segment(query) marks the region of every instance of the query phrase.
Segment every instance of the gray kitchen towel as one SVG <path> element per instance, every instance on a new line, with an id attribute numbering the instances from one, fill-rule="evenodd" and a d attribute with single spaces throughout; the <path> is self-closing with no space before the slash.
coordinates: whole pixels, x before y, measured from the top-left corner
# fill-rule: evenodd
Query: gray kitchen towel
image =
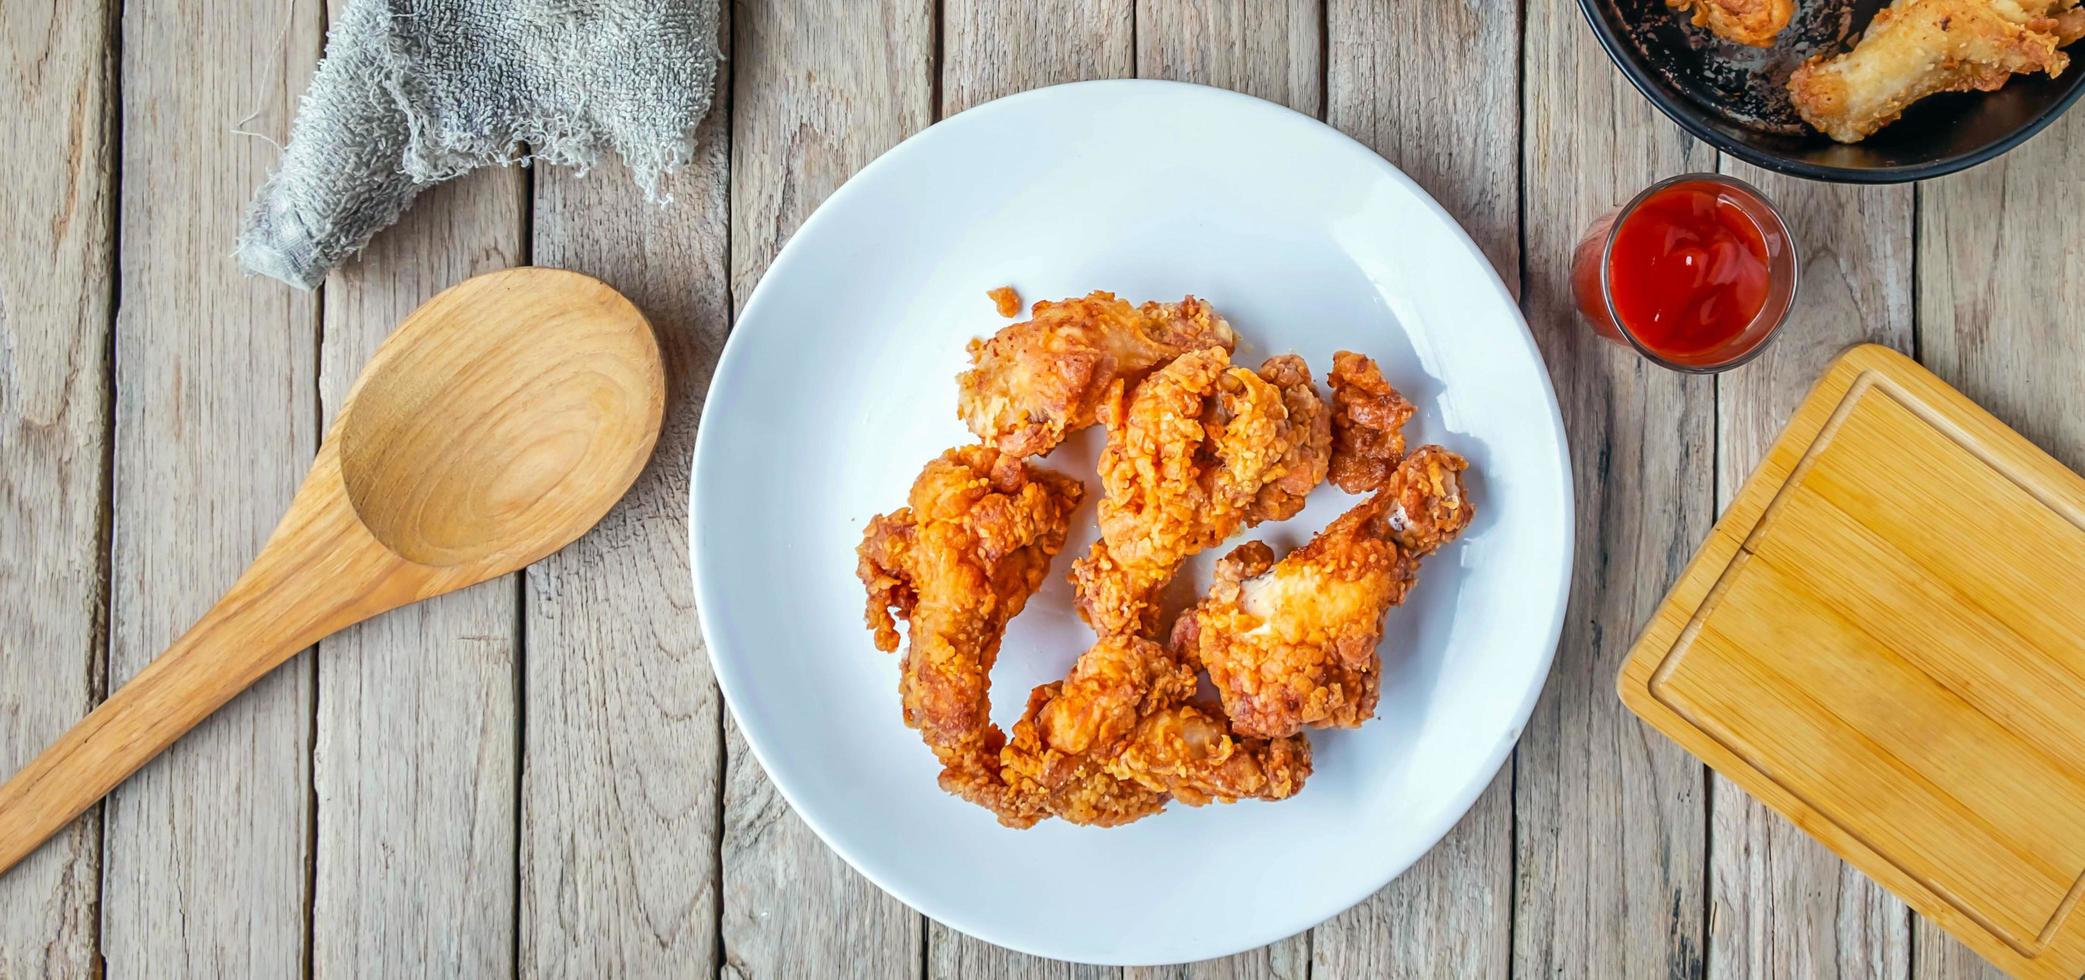
<path id="1" fill-rule="evenodd" d="M 609 148 L 619 155 L 648 194 L 656 195 L 657 178 L 689 160 L 694 129 L 709 109 L 720 54 L 717 45 L 718 0 L 351 0 L 328 36 L 326 53 L 300 105 L 282 161 L 250 204 L 236 250 L 244 269 L 308 289 L 397 218 L 420 190 L 485 165 L 536 162 L 589 167 Z"/>

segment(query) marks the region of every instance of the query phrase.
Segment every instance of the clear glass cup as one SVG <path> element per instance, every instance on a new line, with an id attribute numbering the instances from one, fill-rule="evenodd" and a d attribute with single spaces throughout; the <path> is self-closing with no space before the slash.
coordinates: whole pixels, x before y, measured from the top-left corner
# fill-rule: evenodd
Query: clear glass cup
<path id="1" fill-rule="evenodd" d="M 1761 192 L 1743 181 L 1715 173 L 1691 173 L 1671 177 L 1651 185 L 1626 204 L 1596 219 L 1573 251 L 1572 282 L 1577 311 L 1599 335 L 1669 370 L 1691 373 L 1718 373 L 1742 364 L 1758 355 L 1786 320 L 1797 291 L 1799 272 L 1795 243 L 1781 215 Z M 1676 353 L 1659 349 L 1631 327 L 1616 309 L 1613 255 L 1617 234 L 1646 202 L 1673 188 L 1714 194 L 1719 204 L 1732 206 L 1752 222 L 1765 244 L 1769 286 L 1763 304 L 1750 321 L 1725 340 L 1705 350 Z"/>

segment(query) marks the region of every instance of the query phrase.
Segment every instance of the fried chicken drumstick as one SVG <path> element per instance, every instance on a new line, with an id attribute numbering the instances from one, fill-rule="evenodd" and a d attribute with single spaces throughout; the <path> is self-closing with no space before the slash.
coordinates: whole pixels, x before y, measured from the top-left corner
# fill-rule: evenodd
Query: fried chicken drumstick
<path id="1" fill-rule="evenodd" d="M 1406 458 L 1381 491 L 1334 521 L 1306 545 L 1277 562 L 1266 544 L 1250 541 L 1220 560 L 1208 596 L 1176 622 L 1171 644 L 1184 661 L 1206 667 L 1234 729 L 1241 734 L 1275 739 L 1295 734 L 1304 726 L 1357 727 L 1373 716 L 1380 689 L 1380 661 L 1377 650 L 1387 610 L 1401 603 L 1414 583 L 1420 561 L 1465 529 L 1475 512 L 1460 478 L 1468 463 L 1439 446 L 1423 446 Z"/>
<path id="2" fill-rule="evenodd" d="M 1081 483 L 983 445 L 950 449 L 924 467 L 909 492 L 908 506 L 870 521 L 858 551 L 857 573 L 867 590 L 866 620 L 880 651 L 895 651 L 899 642 L 892 610 L 907 620 L 908 644 L 899 670 L 904 723 L 918 730 L 943 764 L 945 780 L 995 768 L 1004 737 L 989 721 L 989 675 L 1008 621 L 1018 614 L 1046 577 L 1050 561 L 1063 547 L 1070 515 L 1085 492 Z"/>
<path id="3" fill-rule="evenodd" d="M 1310 488 L 1325 478 L 1331 440 L 1329 415 L 1298 358 L 1270 359 L 1262 374 L 1231 365 L 1226 349 L 1214 347 L 1181 356 L 1143 381 L 1127 399 L 1119 382 L 1100 408 L 1109 433 L 1098 466 L 1106 493 L 1097 509 L 1102 538 L 1071 569 L 1079 613 L 1103 636 L 1125 633 L 1148 635 L 1155 627 L 1158 594 L 1187 557 L 1219 543 L 1244 524 L 1293 514 Z"/>
<path id="4" fill-rule="evenodd" d="M 1070 433 L 1094 423 L 1101 401 L 1116 381 L 1133 382 L 1185 352 L 1214 347 L 1230 350 L 1238 342 L 1233 329 L 1209 305 L 1190 296 L 1175 304 L 1146 303 L 1137 308 L 1107 292 L 1096 291 L 1083 298 L 1036 302 L 1030 320 L 1009 325 L 987 340 L 972 340 L 969 351 L 973 366 L 959 375 L 958 417 L 988 445 L 1017 456 L 1048 453 Z"/>
<path id="5" fill-rule="evenodd" d="M 1897 119 L 1909 105 L 1937 92 L 1998 90 L 2014 74 L 2042 71 L 2053 77 L 2065 69 L 2069 58 L 2059 50 L 2085 33 L 2085 15 L 2072 0 L 1896 0 L 1876 16 L 1862 38 L 1850 51 L 1830 58 L 1816 57 L 1796 70 L 1788 83 L 1791 100 L 1801 117 L 1822 132 L 1839 142 L 1856 143 Z"/>
<path id="6" fill-rule="evenodd" d="M 1234 737 L 1223 717 L 1190 702 L 1196 687 L 1195 671 L 1156 643 L 1132 635 L 1103 638 L 1084 654 L 1064 681 L 1037 687 L 1001 756 L 999 771 L 954 778 L 944 773 L 942 787 L 993 810 L 1004 825 L 1021 828 L 1053 816 L 1078 824 L 1116 826 L 1159 812 L 1170 798 L 1191 806 L 1250 798 L 1279 800 L 1298 792 L 1311 769 L 1309 743 L 1301 737 L 1270 740 Z"/>

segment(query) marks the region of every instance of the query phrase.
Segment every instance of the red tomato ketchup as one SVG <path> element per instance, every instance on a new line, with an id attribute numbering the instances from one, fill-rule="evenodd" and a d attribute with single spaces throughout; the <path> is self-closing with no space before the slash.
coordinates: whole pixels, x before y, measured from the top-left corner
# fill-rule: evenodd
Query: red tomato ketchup
<path id="1" fill-rule="evenodd" d="M 1595 223 L 1574 253 L 1573 286 L 1578 309 L 1602 336 L 1635 349 L 1658 364 L 1684 371 L 1709 372 L 1733 367 L 1757 352 L 1785 318 L 1794 293 L 1797 275 L 1793 244 L 1784 223 L 1765 198 L 1747 184 L 1719 175 L 1697 173 L 1662 182 Z"/>

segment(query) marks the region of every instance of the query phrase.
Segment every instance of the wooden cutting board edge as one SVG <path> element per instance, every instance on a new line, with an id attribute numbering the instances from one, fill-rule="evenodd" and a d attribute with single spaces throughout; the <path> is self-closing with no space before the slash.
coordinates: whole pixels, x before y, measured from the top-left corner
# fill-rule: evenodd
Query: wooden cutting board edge
<path id="1" fill-rule="evenodd" d="M 1856 834 L 1817 811 L 1659 700 L 1650 690 L 1654 677 L 1781 491 L 1859 385 L 1881 381 L 1934 413 L 1931 419 L 2007 473 L 2034 481 L 2037 498 L 2085 527 L 2085 480 L 1903 354 L 1875 344 L 1852 347 L 1832 363 L 1800 406 L 1759 467 L 1750 476 L 1660 606 L 1624 662 L 1617 684 L 1622 702 L 1640 718 L 1775 810 L 1993 963 L 2015 976 L 2067 980 L 2085 977 L 2085 930 L 2073 919 L 2081 894 L 2075 888 L 2058 913 L 2054 933 L 2036 954 L 2026 955 L 1920 880 L 1862 842 Z"/>

